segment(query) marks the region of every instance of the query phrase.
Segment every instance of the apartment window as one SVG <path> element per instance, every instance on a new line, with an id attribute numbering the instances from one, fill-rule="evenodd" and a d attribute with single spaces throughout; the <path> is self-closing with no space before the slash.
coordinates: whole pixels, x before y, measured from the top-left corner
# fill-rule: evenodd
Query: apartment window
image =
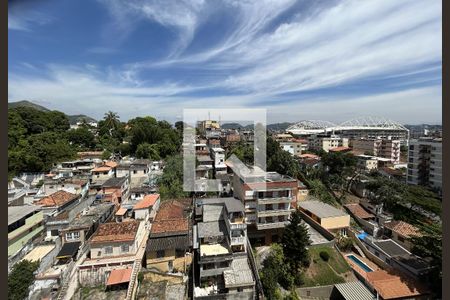
<path id="1" fill-rule="evenodd" d="M 129 245 L 122 245 L 121 247 L 121 251 L 127 253 L 129 252 Z"/>
<path id="2" fill-rule="evenodd" d="M 265 209 L 268 210 L 273 210 L 273 205 L 272 204 L 268 204 L 268 206 L 267 204 Z"/>
<path id="3" fill-rule="evenodd" d="M 266 223 L 272 223 L 273 221 L 272 217 L 266 217 Z"/>
<path id="4" fill-rule="evenodd" d="M 278 203 L 278 208 L 281 210 L 285 209 L 285 203 L 280 203 L 279 205 Z"/>
<path id="5" fill-rule="evenodd" d="M 186 252 L 182 249 L 176 249 L 175 252 L 175 257 L 177 258 L 184 257 L 185 253 Z"/>
<path id="6" fill-rule="evenodd" d="M 165 257 L 165 251 L 163 250 L 158 250 L 156 253 L 157 258 L 161 258 Z"/>
<path id="7" fill-rule="evenodd" d="M 378 258 L 380 255 L 381 254 L 377 251 L 375 251 L 375 254 Z"/>
<path id="8" fill-rule="evenodd" d="M 137 174 L 137 170 L 133 170 L 133 174 Z"/>
<path id="9" fill-rule="evenodd" d="M 278 216 L 278 221 L 280 222 L 284 222 L 284 216 Z"/>
<path id="10" fill-rule="evenodd" d="M 79 232 L 70 232 L 66 233 L 66 240 L 69 241 L 74 240 L 78 240 L 80 236 Z"/>
<path id="11" fill-rule="evenodd" d="M 106 247 L 105 248 L 105 254 L 112 254 L 113 253 L 113 249 L 112 246 L 108 246 Z"/>

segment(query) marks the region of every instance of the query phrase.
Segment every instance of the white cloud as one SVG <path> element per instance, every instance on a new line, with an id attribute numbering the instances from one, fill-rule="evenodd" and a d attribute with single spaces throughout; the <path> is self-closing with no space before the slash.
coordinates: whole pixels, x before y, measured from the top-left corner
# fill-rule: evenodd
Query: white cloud
<path id="1" fill-rule="evenodd" d="M 8 9 L 8 29 L 10 30 L 31 31 L 32 27 L 36 25 L 44 25 L 49 23 L 53 21 L 53 18 L 38 11 L 33 7 L 27 3 L 21 2 L 17 3 L 13 3 L 9 4 Z"/>
<path id="2" fill-rule="evenodd" d="M 365 96 L 355 98 L 352 94 L 341 96 L 325 96 L 316 91 L 365 80 L 364 85 L 370 85 L 370 78 L 378 77 L 391 80 L 390 86 L 399 88 L 429 82 L 438 78 L 429 74 L 440 70 L 439 64 L 442 59 L 442 9 L 440 1 L 414 0 L 344 0 L 328 6 L 320 5 L 311 13 L 289 12 L 299 1 L 289 0 L 222 1 L 219 5 L 217 1 L 115 1 L 101 0 L 114 20 L 114 27 L 119 33 L 114 36 L 118 41 L 135 29 L 139 22 L 155 22 L 174 31 L 178 37 L 167 57 L 157 61 L 131 62 L 121 67 L 87 65 L 81 68 L 51 65 L 40 74 L 28 75 L 10 74 L 8 94 L 12 100 L 28 99 L 49 100 L 56 108 L 72 113 L 86 112 L 98 117 L 110 108 L 126 118 L 144 114 L 159 116 L 171 120 L 185 108 L 224 107 L 252 107 L 264 101 L 279 102 L 269 105 L 272 122 L 285 120 L 316 119 L 340 121 L 362 114 L 377 114 L 403 122 L 441 122 L 441 95 L 439 86 L 416 89 L 410 88 L 387 94 L 383 89 L 376 91 L 372 86 Z M 227 33 L 220 37 L 218 42 L 197 52 L 186 51 L 200 29 L 216 11 L 226 10 L 234 19 L 227 26 Z M 148 75 L 153 69 L 162 68 L 167 74 L 180 67 L 189 70 L 217 70 L 212 77 L 176 74 L 184 84 L 155 77 L 160 84 L 152 84 L 152 75 L 145 77 L 142 70 Z M 200 91 L 205 89 L 219 89 L 233 92 L 235 96 L 187 96 L 179 97 L 183 93 Z M 307 100 L 285 102 L 287 98 L 281 94 L 292 92 L 301 92 L 316 90 L 315 96 Z M 114 47 L 97 46 L 87 51 L 99 53 L 113 53 Z M 279 21 L 281 14 L 292 15 Z"/>

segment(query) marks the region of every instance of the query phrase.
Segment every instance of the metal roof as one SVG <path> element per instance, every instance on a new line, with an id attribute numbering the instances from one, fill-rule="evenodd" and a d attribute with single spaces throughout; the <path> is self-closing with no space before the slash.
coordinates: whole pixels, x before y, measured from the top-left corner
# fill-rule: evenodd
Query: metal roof
<path id="1" fill-rule="evenodd" d="M 22 206 L 9 206 L 8 209 L 8 226 L 23 218 L 29 214 L 34 212 L 38 210 L 40 210 L 40 206 L 30 205 L 24 205 Z"/>
<path id="2" fill-rule="evenodd" d="M 348 215 L 347 213 L 336 208 L 328 204 L 319 201 L 315 201 L 313 200 L 311 201 L 303 201 L 298 203 L 299 206 L 304 209 L 309 211 L 314 214 L 320 218 L 336 217 L 340 216 L 344 216 Z"/>
<path id="3" fill-rule="evenodd" d="M 344 298 L 346 300 L 371 300 L 376 299 L 375 297 L 365 285 L 359 281 L 356 281 L 352 282 L 348 282 L 339 284 L 335 284 L 335 287 Z"/>

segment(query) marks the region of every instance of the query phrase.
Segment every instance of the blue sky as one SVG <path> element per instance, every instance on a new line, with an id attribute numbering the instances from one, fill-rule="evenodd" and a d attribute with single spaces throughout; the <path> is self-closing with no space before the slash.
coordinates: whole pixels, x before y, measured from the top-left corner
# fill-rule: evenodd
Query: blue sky
<path id="1" fill-rule="evenodd" d="M 320 119 L 339 122 L 362 115 L 382 116 L 404 123 L 441 123 L 442 113 L 442 22 L 441 1 L 433 0 L 325 0 L 319 1 L 295 0 L 161 1 L 107 1 L 40 0 L 42 1 L 10 1 L 8 15 L 8 45 L 9 101 L 28 100 L 71 114 L 83 113 L 100 119 L 107 110 L 118 112 L 123 121 L 136 116 L 150 115 L 173 122 L 180 119 L 185 108 L 267 108 L 269 123 L 308 119 Z"/>

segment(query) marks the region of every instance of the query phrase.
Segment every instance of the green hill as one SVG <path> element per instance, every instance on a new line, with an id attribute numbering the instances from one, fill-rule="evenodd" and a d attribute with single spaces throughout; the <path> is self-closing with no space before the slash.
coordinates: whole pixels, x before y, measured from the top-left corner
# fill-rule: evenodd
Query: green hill
<path id="1" fill-rule="evenodd" d="M 8 102 L 8 109 L 13 109 L 19 107 L 28 107 L 33 108 L 40 111 L 44 111 L 47 112 L 52 110 L 27 100 L 21 100 L 23 101 L 12 102 Z M 93 118 L 82 114 L 78 115 L 67 115 L 70 124 L 73 125 L 83 120 L 84 118 L 88 122 L 95 122 L 97 121 Z"/>

